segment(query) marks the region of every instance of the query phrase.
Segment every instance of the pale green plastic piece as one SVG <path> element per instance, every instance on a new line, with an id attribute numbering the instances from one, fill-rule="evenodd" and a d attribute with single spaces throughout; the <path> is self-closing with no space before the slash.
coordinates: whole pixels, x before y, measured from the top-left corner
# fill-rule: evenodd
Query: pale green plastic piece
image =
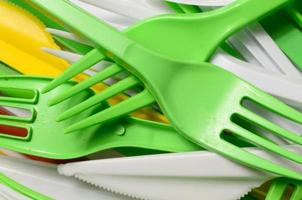
<path id="1" fill-rule="evenodd" d="M 182 15 L 165 15 L 147 20 L 133 27 L 126 36 L 81 10 L 64 1 L 55 0 L 51 1 L 41 0 L 32 0 L 34 4 L 47 11 L 62 21 L 71 28 L 96 44 L 97 48 L 91 51 L 89 55 L 90 59 L 84 56 L 80 62 L 84 64 L 89 63 L 93 56 L 100 58 L 102 53 L 114 60 L 118 65 L 123 66 L 143 82 L 147 89 L 137 95 L 77 123 L 68 128 L 67 131 L 74 131 L 112 119 L 134 110 L 141 106 L 147 105 L 153 102 L 152 97 L 154 96 L 167 117 L 180 134 L 201 146 L 245 165 L 296 179 L 302 179 L 302 175 L 292 170 L 251 154 L 235 145 L 223 140 L 221 135 L 224 131 L 231 132 L 242 139 L 262 148 L 298 163 L 302 163 L 302 156 L 286 150 L 272 142 L 257 135 L 235 123 L 233 119 L 237 117 L 268 130 L 295 143 L 302 144 L 302 138 L 295 134 L 284 129 L 246 109 L 242 104 L 243 99 L 248 99 L 262 106 L 275 113 L 302 124 L 302 114 L 276 99 L 244 82 L 232 74 L 206 62 L 221 41 L 251 22 L 257 20 L 289 2 L 285 0 L 264 1 L 260 0 L 245 0 L 237 1 L 233 4 L 215 11 L 202 14 Z M 77 74 L 73 72 L 80 65 L 76 64 L 66 71 L 63 75 L 56 79 L 43 90 L 48 92 Z"/>
<path id="2" fill-rule="evenodd" d="M 75 84 L 71 82 L 66 83 L 46 94 L 41 93 L 42 88 L 49 84 L 51 80 L 50 78 L 23 76 L 0 76 L 0 92 L 10 97 L 0 97 L 0 106 L 6 106 L 18 108 L 23 108 L 31 111 L 31 115 L 25 118 L 13 116 L 0 115 L 0 125 L 23 128 L 27 130 L 28 134 L 22 137 L 3 133 L 0 133 L 0 145 L 1 147 L 28 154 L 43 157 L 58 159 L 67 159 L 81 157 L 96 152 L 112 148 L 125 147 L 134 147 L 162 151 L 173 152 L 192 151 L 201 150 L 201 148 L 180 136 L 173 128 L 168 125 L 131 118 L 127 118 L 103 125 L 96 126 L 83 130 L 76 131 L 71 134 L 64 134 L 64 129 L 98 111 L 101 106 L 95 106 L 79 114 L 61 122 L 55 122 L 56 117 L 70 106 L 76 105 L 88 98 L 94 93 L 90 90 L 86 90 L 81 92 L 64 102 L 54 106 L 49 107 L 47 104 L 48 100 L 60 93 L 64 92 L 71 88 Z"/>
<path id="3" fill-rule="evenodd" d="M 286 191 L 287 187 L 289 186 L 293 187 L 294 190 L 289 198 L 287 198 L 285 199 L 292 200 L 301 200 L 302 198 L 302 182 L 297 180 L 293 180 L 284 178 L 279 178 L 274 180 L 273 180 L 272 184 L 269 189 L 268 193 L 265 199 L 266 200 L 282 200 L 286 198 L 283 198 L 283 196 Z"/>
<path id="4" fill-rule="evenodd" d="M 2 173 L 0 173 L 0 184 L 2 184 L 8 187 L 21 194 L 25 195 L 25 196 L 30 198 L 34 200 L 51 200 L 53 199 L 44 195 L 34 191 L 16 182 L 7 176 Z"/>

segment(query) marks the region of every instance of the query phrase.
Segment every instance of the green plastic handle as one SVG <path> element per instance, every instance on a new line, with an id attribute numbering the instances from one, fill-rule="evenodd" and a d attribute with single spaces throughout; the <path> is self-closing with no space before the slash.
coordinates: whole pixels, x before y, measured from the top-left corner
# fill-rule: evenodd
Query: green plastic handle
<path id="1" fill-rule="evenodd" d="M 53 199 L 44 195 L 34 191 L 18 183 L 2 173 L 0 173 L 0 183 L 3 184 L 19 193 L 24 195 L 32 199 L 37 200 L 51 200 Z"/>

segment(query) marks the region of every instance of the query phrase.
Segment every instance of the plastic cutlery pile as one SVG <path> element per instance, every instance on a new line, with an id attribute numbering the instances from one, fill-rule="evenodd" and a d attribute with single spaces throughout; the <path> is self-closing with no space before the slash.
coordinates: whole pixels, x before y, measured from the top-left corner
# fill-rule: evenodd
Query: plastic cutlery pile
<path id="1" fill-rule="evenodd" d="M 0 198 L 10 200 L 43 199 L 103 199 L 198 200 L 202 199 L 221 200 L 302 200 L 302 50 L 302 4 L 300 0 L 126 0 L 0 0 Z"/>

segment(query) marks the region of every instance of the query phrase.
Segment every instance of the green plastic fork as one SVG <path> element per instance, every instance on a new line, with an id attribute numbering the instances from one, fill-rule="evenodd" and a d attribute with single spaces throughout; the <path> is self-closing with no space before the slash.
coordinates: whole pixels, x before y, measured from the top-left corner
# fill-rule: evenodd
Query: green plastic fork
<path id="1" fill-rule="evenodd" d="M 41 91 L 52 79 L 39 77 L 19 76 L 0 76 L 0 93 L 5 96 L 0 96 L 0 106 L 5 106 L 8 110 L 12 108 L 20 108 L 29 111 L 29 115 L 19 116 L 0 114 L 0 146 L 5 148 L 24 153 L 37 156 L 58 159 L 68 159 L 80 157 L 103 150 L 121 147 L 135 147 L 145 149 L 151 149 L 161 151 L 173 152 L 192 151 L 201 150 L 200 147 L 186 140 L 176 133 L 174 129 L 167 125 L 132 118 L 128 118 L 105 125 L 93 127 L 84 131 L 77 131 L 72 134 L 63 134 L 63 130 L 78 121 L 91 115 L 96 109 L 98 110 L 100 106 L 92 108 L 80 114 L 62 122 L 56 122 L 55 119 L 62 111 L 83 101 L 94 93 L 90 90 L 85 90 L 75 96 L 62 104 L 51 107 L 47 107 L 47 101 L 57 94 L 64 92 L 72 87 L 74 83 L 67 83 L 46 94 L 42 94 Z M 18 129 L 24 134 L 20 135 L 14 134 L 13 129 Z"/>
<path id="2" fill-rule="evenodd" d="M 0 173 L 0 184 L 2 184 L 14 190 L 19 193 L 24 195 L 34 200 L 50 200 L 53 199 L 44 195 L 34 191 L 16 182 L 2 173 Z"/>
<path id="3" fill-rule="evenodd" d="M 261 22 L 263 26 L 265 29 L 275 41 L 278 45 L 283 51 L 292 61 L 292 62 L 296 64 L 299 69 L 302 70 L 302 53 L 301 49 L 302 43 L 302 32 L 300 27 L 296 26 L 296 24 L 292 23 L 292 19 L 283 11 L 279 11 L 271 15 L 266 18 Z M 301 10 L 302 9 L 302 5 L 300 5 Z"/>
<path id="4" fill-rule="evenodd" d="M 161 17 L 157 17 L 143 22 L 133 27 L 126 31 L 126 35 L 150 48 L 156 50 L 163 54 L 167 53 L 174 56 L 178 59 L 193 60 L 199 60 L 210 55 L 225 38 L 248 23 L 259 18 L 261 15 L 268 14 L 268 11 L 273 11 L 277 7 L 285 4 L 289 0 L 277 0 L 266 2 L 264 6 L 260 0 L 244 0 L 236 2 L 233 6 L 226 7 L 216 11 L 193 15 L 168 15 Z M 58 119 L 60 121 L 68 118 L 116 94 L 116 93 L 139 84 L 139 82 L 130 77 L 117 85 L 110 91 L 98 95 L 63 113 Z M 50 85 L 45 88 L 44 92 L 46 92 L 63 82 L 75 76 L 92 65 L 106 58 L 99 49 L 95 49 L 90 52 L 82 59 L 66 71 L 60 78 L 53 81 Z M 67 93 L 63 93 L 57 96 L 48 103 L 54 105 L 74 95 L 82 90 L 108 78 L 124 70 L 119 65 L 112 65 L 102 73 L 77 86 Z M 256 9 L 253 14 L 250 13 L 249 17 L 244 16 L 240 17 L 240 15 L 245 15 L 245 10 L 253 10 L 261 5 L 261 9 Z M 231 25 L 223 20 L 228 13 L 230 20 L 234 21 Z M 75 29 L 80 33 L 85 28 L 75 27 L 71 24 L 68 24 L 67 19 L 66 23 Z M 207 34 L 207 32 L 216 32 L 220 35 Z M 197 26 L 204 22 L 211 25 Z M 223 28 L 214 26 L 211 24 L 220 24 Z M 181 23 L 185 20 L 191 22 L 191 26 L 189 23 Z M 202 27 L 197 30 L 189 27 Z M 116 40 L 108 38 L 108 42 Z M 142 107 L 143 102 L 136 107 Z M 88 38 L 88 34 L 82 33 Z M 208 35 L 214 36 L 209 39 Z M 96 41 L 95 37 L 90 40 Z M 207 37 L 204 39 L 200 38 L 203 36 Z M 144 101 L 151 101 L 146 98 Z M 113 45 L 119 46 L 119 44 L 112 44 Z M 220 29 L 226 31 L 217 31 Z M 173 34 L 169 34 L 172 30 Z M 191 58 L 195 54 L 195 58 Z M 219 20 L 224 22 L 223 24 Z M 57 17 L 60 18 L 59 14 Z"/>
<path id="5" fill-rule="evenodd" d="M 268 193 L 265 199 L 266 200 L 280 200 L 284 199 L 283 197 L 286 191 L 288 186 L 289 186 L 293 187 L 293 191 L 289 198 L 287 198 L 285 199 L 292 200 L 301 200 L 302 198 L 302 182 L 300 181 L 287 179 L 285 178 L 279 178 L 274 180 L 273 180 L 272 184 L 269 189 Z"/>
<path id="6" fill-rule="evenodd" d="M 79 33 L 94 42 L 98 48 L 94 49 L 81 60 L 75 64 L 62 76 L 54 81 L 43 90 L 46 92 L 63 83 L 74 75 L 101 60 L 105 57 L 102 53 L 114 60 L 116 64 L 99 73 L 99 77 L 106 72 L 108 77 L 122 69 L 118 64 L 126 68 L 141 80 L 148 87 L 140 93 L 116 105 L 102 111 L 70 127 L 67 131 L 73 131 L 111 120 L 155 101 L 154 96 L 159 103 L 164 113 L 169 119 L 178 132 L 199 145 L 245 165 L 297 179 L 302 179 L 302 175 L 290 169 L 285 168 L 265 159 L 260 158 L 223 139 L 223 132 L 230 132 L 242 139 L 278 155 L 302 164 L 302 157 L 281 147 L 274 143 L 257 135 L 241 126 L 238 120 L 242 120 L 258 126 L 295 143 L 302 144 L 302 138 L 261 117 L 244 107 L 243 101 L 248 100 L 293 121 L 302 123 L 302 114 L 267 94 L 253 87 L 226 71 L 207 63 L 187 61 L 192 59 L 196 56 L 186 52 L 186 47 L 180 46 L 174 56 L 167 57 L 145 48 L 107 25 L 100 22 L 95 18 L 64 1 L 55 0 L 51 1 L 41 0 L 31 0 L 35 5 L 43 9 L 59 19 Z M 169 32 L 172 40 L 176 39 L 176 35 L 183 35 L 191 36 L 181 25 L 178 30 L 171 29 L 173 24 L 176 28 L 182 22 L 198 22 L 198 19 L 225 19 L 230 14 L 234 26 L 227 26 L 229 35 L 240 27 L 260 17 L 288 2 L 284 0 L 265 1 L 259 0 L 242 0 L 211 14 L 204 14 L 192 15 L 187 18 L 179 15 L 168 15 L 148 20 L 144 25 L 151 24 L 151 29 L 143 29 L 151 31 L 158 19 L 160 29 L 154 32 Z M 105 99 L 132 86 L 139 84 L 139 80 L 130 76 L 97 95 L 101 99 Z M 200 60 L 206 59 L 214 47 L 207 49 L 200 45 L 198 50 L 203 49 Z M 160 41 L 167 45 L 171 40 L 164 36 Z M 238 18 L 243 13 L 249 13 L 252 17 Z M 201 30 L 196 26 L 190 25 L 187 29 Z M 174 59 L 181 51 L 185 53 L 178 59 Z M 85 88 L 89 84 L 83 82 L 79 87 Z M 159 39 L 150 34 L 146 34 L 152 39 Z M 229 36 L 225 34 L 220 40 Z M 221 28 L 222 22 L 216 25 Z M 214 44 L 219 44 L 218 38 Z M 231 20 L 226 20 L 229 24 Z M 141 35 L 141 39 L 146 37 Z M 187 40 L 191 39 L 179 38 Z M 189 54 L 188 57 L 183 56 Z"/>
<path id="7" fill-rule="evenodd" d="M 302 27 L 302 2 L 299 0 L 297 0 L 295 1 L 286 8 L 286 9 L 288 13 L 301 29 Z"/>

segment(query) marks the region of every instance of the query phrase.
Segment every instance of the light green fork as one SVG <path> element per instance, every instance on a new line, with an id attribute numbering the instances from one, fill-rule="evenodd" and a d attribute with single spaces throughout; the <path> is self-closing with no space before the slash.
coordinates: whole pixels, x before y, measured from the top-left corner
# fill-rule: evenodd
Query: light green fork
<path id="1" fill-rule="evenodd" d="M 80 34 L 93 42 L 97 47 L 63 74 L 44 89 L 44 93 L 61 84 L 81 71 L 104 59 L 105 55 L 114 60 L 117 64 L 111 66 L 101 72 L 90 80 L 76 87 L 84 88 L 91 85 L 91 80 L 96 83 L 98 78 L 105 79 L 122 70 L 122 66 L 138 77 L 130 76 L 113 85 L 103 92 L 87 100 L 99 102 L 133 86 L 139 85 L 141 80 L 146 87 L 142 92 L 116 105 L 102 111 L 70 127 L 67 131 L 72 131 L 108 121 L 154 102 L 155 98 L 165 114 L 179 133 L 199 145 L 245 165 L 297 179 L 302 179 L 302 175 L 292 170 L 276 164 L 268 160 L 256 156 L 223 139 L 223 132 L 231 133 L 242 139 L 273 153 L 295 162 L 302 163 L 302 157 L 270 141 L 259 136 L 242 125 L 242 121 L 258 126 L 295 143 L 302 144 L 302 138 L 295 134 L 278 126 L 247 109 L 244 105 L 244 100 L 252 102 L 293 121 L 302 123 L 302 114 L 267 94 L 249 85 L 230 73 L 210 64 L 201 61 L 207 60 L 219 43 L 240 28 L 249 23 L 289 2 L 285 0 L 264 1 L 258 0 L 242 0 L 222 9 L 205 14 L 191 15 L 187 17 L 176 15 L 168 15 L 148 20 L 135 28 L 141 29 L 146 35 L 137 35 L 137 43 L 119 32 L 65 1 L 57 0 L 50 1 L 42 0 L 32 0 L 34 4 L 46 10 Z M 193 43 L 193 35 L 201 34 L 201 30 L 206 31 L 207 35 L 200 35 L 200 43 Z M 149 39 L 145 45 L 148 49 L 139 44 Z M 168 44 L 173 44 L 168 52 Z M 157 43 L 162 45 L 155 49 Z M 176 42 L 181 41 L 176 45 L 170 41 Z M 248 17 L 241 17 L 248 13 Z M 205 25 L 198 27 L 200 23 Z M 200 62 L 192 62 L 197 59 Z M 149 31 L 154 33 L 145 33 Z"/>

